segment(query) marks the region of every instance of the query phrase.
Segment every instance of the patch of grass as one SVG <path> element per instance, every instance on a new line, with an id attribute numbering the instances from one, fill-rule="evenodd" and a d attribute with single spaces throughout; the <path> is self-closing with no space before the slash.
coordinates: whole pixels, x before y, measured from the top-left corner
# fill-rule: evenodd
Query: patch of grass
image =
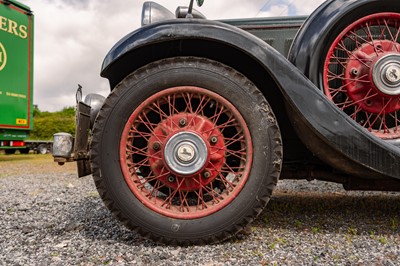
<path id="1" fill-rule="evenodd" d="M 320 233 L 320 228 L 318 227 L 312 227 L 311 232 L 314 234 L 318 233 L 319 231 Z"/>
<path id="2" fill-rule="evenodd" d="M 60 252 L 54 251 L 50 253 L 50 256 L 53 257 L 57 257 L 61 254 L 58 253 Z"/>
<path id="3" fill-rule="evenodd" d="M 0 174 L 0 178 L 4 178 L 10 176 L 20 175 L 25 174 L 29 174 L 62 173 L 76 173 L 76 163 L 68 163 L 63 166 L 59 166 L 57 163 L 53 162 L 53 158 L 51 154 L 47 154 L 43 155 L 39 154 L 16 154 L 14 155 L 0 155 L 0 169 L 2 170 Z"/>
<path id="4" fill-rule="evenodd" d="M 251 253 L 253 256 L 262 257 L 263 257 L 263 253 L 257 249 L 257 250 L 252 251 Z"/>
<path id="5" fill-rule="evenodd" d="M 398 230 L 399 222 L 397 218 L 398 217 L 393 217 L 395 218 L 391 218 L 390 221 L 390 226 L 391 230 L 395 231 L 397 228 Z"/>
<path id="6" fill-rule="evenodd" d="M 371 237 L 375 237 L 375 231 L 371 229 L 369 232 L 369 234 Z"/>
<path id="7" fill-rule="evenodd" d="M 380 236 L 378 240 L 381 244 L 386 245 L 388 243 L 388 239 L 384 236 Z"/>
<path id="8" fill-rule="evenodd" d="M 352 243 L 353 242 L 352 235 L 348 234 L 345 234 L 346 241 L 349 243 Z"/>
<path id="9" fill-rule="evenodd" d="M 282 245 L 285 245 L 287 243 L 287 239 L 283 237 L 284 238 L 281 238 L 277 237 L 276 240 L 276 242 Z"/>
<path id="10" fill-rule="evenodd" d="M 355 228 L 351 226 L 350 226 L 347 231 L 348 234 L 353 235 L 357 235 L 358 230 Z"/>
<path id="11" fill-rule="evenodd" d="M 270 249 L 273 250 L 276 248 L 276 243 L 271 243 L 269 246 Z"/>
<path id="12" fill-rule="evenodd" d="M 269 248 L 272 250 L 274 250 L 278 244 L 279 245 L 282 246 L 287 244 L 287 239 L 283 237 L 281 238 L 282 237 L 277 237 L 273 240 L 275 241 L 269 245 Z"/>
<path id="13" fill-rule="evenodd" d="M 297 220 L 295 220 L 295 227 L 299 229 L 303 227 L 303 223 L 301 221 Z"/>
<path id="14" fill-rule="evenodd" d="M 88 192 L 86 195 L 91 198 L 99 198 L 100 197 L 97 191 L 91 191 L 93 192 Z"/>
<path id="15" fill-rule="evenodd" d="M 266 214 L 264 215 L 263 215 L 262 219 L 265 224 L 269 224 L 269 218 L 267 214 Z"/>

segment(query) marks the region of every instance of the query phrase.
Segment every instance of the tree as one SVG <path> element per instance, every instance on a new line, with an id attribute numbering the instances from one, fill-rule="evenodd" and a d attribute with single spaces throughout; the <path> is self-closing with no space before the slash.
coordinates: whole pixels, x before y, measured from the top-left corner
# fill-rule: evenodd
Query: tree
<path id="1" fill-rule="evenodd" d="M 55 112 L 44 112 L 40 111 L 38 107 L 35 105 L 33 116 L 34 114 L 34 122 L 33 129 L 30 133 L 30 139 L 38 139 L 43 140 L 52 139 L 54 134 L 58 132 L 64 132 L 69 133 L 73 135 L 75 134 L 75 107 L 64 107 L 61 111 Z"/>

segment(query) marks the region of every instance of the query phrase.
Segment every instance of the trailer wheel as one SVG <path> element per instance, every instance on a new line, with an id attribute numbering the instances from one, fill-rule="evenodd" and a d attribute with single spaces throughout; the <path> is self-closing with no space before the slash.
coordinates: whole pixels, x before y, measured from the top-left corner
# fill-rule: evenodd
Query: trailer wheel
<path id="1" fill-rule="evenodd" d="M 157 242 L 182 245 L 220 242 L 236 234 L 255 218 L 266 205 L 278 180 L 282 159 L 282 143 L 279 129 L 274 115 L 268 103 L 258 89 L 245 77 L 233 69 L 212 60 L 189 57 L 182 57 L 163 60 L 147 65 L 128 76 L 116 87 L 107 99 L 95 122 L 91 145 L 91 160 L 95 184 L 105 204 L 117 218 L 130 228 Z"/>
<path id="2" fill-rule="evenodd" d="M 30 149 L 28 148 L 23 148 L 25 149 L 20 149 L 20 153 L 23 154 L 29 154 Z"/>
<path id="3" fill-rule="evenodd" d="M 39 146 L 38 144 L 37 151 L 39 154 L 46 154 L 48 151 L 47 145 L 45 144 L 40 144 Z"/>
<path id="4" fill-rule="evenodd" d="M 6 149 L 4 150 L 6 155 L 10 155 L 15 154 L 15 151 L 17 150 L 13 149 Z"/>

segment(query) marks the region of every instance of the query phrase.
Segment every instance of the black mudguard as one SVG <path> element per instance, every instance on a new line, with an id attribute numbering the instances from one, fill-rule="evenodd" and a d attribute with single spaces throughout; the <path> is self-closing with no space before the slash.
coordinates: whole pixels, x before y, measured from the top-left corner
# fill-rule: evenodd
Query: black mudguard
<path id="1" fill-rule="evenodd" d="M 143 47 L 151 46 L 155 48 L 157 44 L 179 40 L 206 40 L 219 43 L 238 50 L 250 57 L 254 63 L 262 66 L 265 72 L 258 75 L 270 75 L 279 87 L 289 113 L 288 117 L 291 121 L 300 138 L 315 155 L 335 168 L 350 174 L 362 177 L 390 177 L 400 179 L 400 149 L 384 142 L 371 134 L 347 117 L 347 115 L 339 110 L 324 96 L 320 90 L 283 56 L 263 41 L 244 31 L 229 25 L 213 21 L 178 19 L 154 24 L 141 28 L 125 37 L 114 46 L 104 60 L 101 74 L 110 80 L 111 86 L 115 85 L 134 69 L 133 65 L 139 67 L 145 63 L 147 58 L 151 58 L 151 54 L 143 54 Z"/>

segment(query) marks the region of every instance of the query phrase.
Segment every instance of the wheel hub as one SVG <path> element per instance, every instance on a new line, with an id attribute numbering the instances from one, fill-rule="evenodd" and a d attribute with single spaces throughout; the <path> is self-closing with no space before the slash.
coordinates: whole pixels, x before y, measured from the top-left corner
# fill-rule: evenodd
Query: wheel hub
<path id="1" fill-rule="evenodd" d="M 149 140 L 148 144 L 148 148 L 150 152 L 150 164 L 154 173 L 162 177 L 158 178 L 167 186 L 174 189 L 179 188 L 186 191 L 191 191 L 196 190 L 210 183 L 217 177 L 219 172 L 225 161 L 225 151 L 222 133 L 216 128 L 210 120 L 203 116 L 186 113 L 180 113 L 175 115 L 171 116 L 159 123 Z"/>
<path id="2" fill-rule="evenodd" d="M 354 103 L 362 110 L 375 114 L 396 112 L 400 107 L 400 103 L 398 97 L 400 94 L 400 54 L 392 50 L 400 50 L 400 44 L 395 45 L 391 41 L 384 40 L 382 41 L 375 41 L 363 45 L 358 48 L 347 61 L 345 72 L 345 86 L 348 95 Z"/>
<path id="3" fill-rule="evenodd" d="M 206 144 L 200 136 L 195 133 L 189 132 L 180 132 L 172 136 L 167 142 L 164 149 L 164 156 L 166 164 L 172 171 L 180 175 L 188 176 L 196 173 L 200 171 L 204 166 L 207 160 L 208 154 L 208 149 Z"/>

